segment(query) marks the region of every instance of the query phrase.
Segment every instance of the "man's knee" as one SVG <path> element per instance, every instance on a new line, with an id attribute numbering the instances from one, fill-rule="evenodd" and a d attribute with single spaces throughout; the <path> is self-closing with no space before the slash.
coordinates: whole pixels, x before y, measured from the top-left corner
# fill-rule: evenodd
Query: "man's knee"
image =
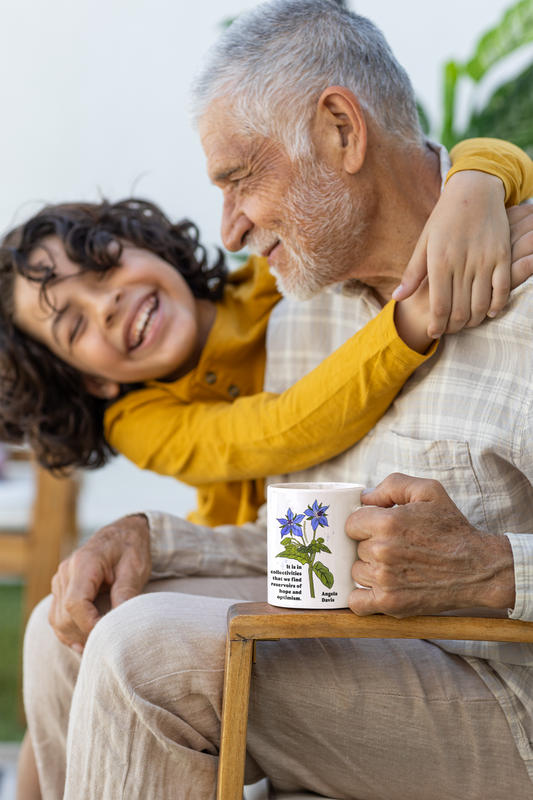
<path id="1" fill-rule="evenodd" d="M 48 620 L 48 613 L 51 601 L 51 596 L 44 600 L 34 609 L 27 626 L 24 644 L 24 702 L 29 726 L 36 743 L 54 740 L 60 751 L 65 736 L 71 701 L 79 670 L 81 657 L 71 649 L 60 642 Z"/>
<path id="2" fill-rule="evenodd" d="M 25 633 L 25 641 L 32 645 L 37 640 L 48 640 L 50 632 L 54 633 L 48 621 L 48 614 L 52 599 L 52 594 L 44 599 L 35 607 L 30 616 Z"/>
<path id="3" fill-rule="evenodd" d="M 72 660 L 74 664 L 79 664 L 79 656 L 60 642 L 48 620 L 48 615 L 53 595 L 49 595 L 36 606 L 31 615 L 26 628 L 24 640 L 24 669 L 26 673 L 28 670 L 40 672 L 49 669 L 55 669 L 63 659 Z"/>
<path id="4" fill-rule="evenodd" d="M 163 670 L 189 671 L 203 669 L 208 665 L 215 669 L 224 665 L 225 634 L 227 608 L 231 601 L 209 598 L 167 593 L 154 593 L 133 598 L 107 614 L 99 621 L 89 637 L 83 656 L 83 668 L 86 678 L 89 673 L 95 676 L 104 672 L 109 676 L 114 675 L 117 681 L 132 687 L 151 680 L 154 676 L 154 669 L 159 673 Z"/>

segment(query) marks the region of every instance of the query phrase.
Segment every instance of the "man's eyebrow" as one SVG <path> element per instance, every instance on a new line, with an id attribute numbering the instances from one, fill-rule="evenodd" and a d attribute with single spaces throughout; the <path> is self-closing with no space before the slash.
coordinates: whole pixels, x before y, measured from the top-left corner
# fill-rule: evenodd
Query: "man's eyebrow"
<path id="1" fill-rule="evenodd" d="M 243 168 L 242 165 L 237 165 L 239 166 L 232 167 L 215 174 L 212 179 L 213 184 L 214 183 L 225 180 L 235 173 L 239 171 Z"/>

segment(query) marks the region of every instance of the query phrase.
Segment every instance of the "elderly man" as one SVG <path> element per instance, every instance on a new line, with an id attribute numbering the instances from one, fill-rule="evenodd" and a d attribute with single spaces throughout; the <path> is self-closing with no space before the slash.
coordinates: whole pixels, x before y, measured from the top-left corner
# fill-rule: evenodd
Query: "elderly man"
<path id="1" fill-rule="evenodd" d="M 211 177 L 224 190 L 223 238 L 229 250 L 247 245 L 268 258 L 286 292 L 310 302 L 281 301 L 271 319 L 266 386 L 275 391 L 283 390 L 377 312 L 397 284 L 438 195 L 449 164 L 445 151 L 427 145 L 420 133 L 411 86 L 376 28 L 327 0 L 273 1 L 245 15 L 214 47 L 195 88 L 195 108 Z M 532 524 L 531 314 L 533 283 L 528 281 L 496 321 L 442 343 L 436 357 L 412 378 L 390 411 L 362 443 L 328 464 L 309 470 L 304 476 L 382 484 L 365 496 L 371 507 L 350 518 L 347 531 L 361 543 L 353 577 L 372 590 L 354 590 L 349 603 L 357 614 L 382 612 L 400 616 L 462 608 L 511 609 L 513 618 L 533 619 Z M 246 776 L 251 781 L 267 774 L 280 789 L 309 789 L 327 797 L 380 800 L 533 797 L 533 651 L 530 646 L 478 643 L 335 640 L 261 643 L 253 676 Z M 48 605 L 42 605 L 30 623 L 26 646 L 26 700 L 45 800 L 62 797 L 65 746 L 68 754 L 65 798 L 135 798 L 209 800 L 215 797 L 227 600 L 167 592 L 137 596 L 99 621 L 82 657 L 61 645 L 43 620 Z M 264 569 L 264 527 L 260 524 L 207 531 L 159 514 L 122 521 L 94 541 L 60 574 L 52 617 L 66 642 L 72 619 L 68 593 L 69 573 L 97 554 L 103 575 L 124 570 L 132 584 L 124 596 L 136 594 L 152 572 L 152 577 L 199 575 L 256 575 Z M 244 597 L 258 596 L 250 578 Z M 182 579 L 181 591 L 191 591 L 190 579 Z M 333 283 L 336 291 L 316 294 Z M 94 571 L 87 580 L 103 581 Z"/>

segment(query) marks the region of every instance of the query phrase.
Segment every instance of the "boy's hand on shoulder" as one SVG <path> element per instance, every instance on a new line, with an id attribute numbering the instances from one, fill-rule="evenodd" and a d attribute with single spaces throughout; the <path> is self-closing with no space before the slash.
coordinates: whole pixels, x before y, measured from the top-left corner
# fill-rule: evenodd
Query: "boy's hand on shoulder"
<path id="1" fill-rule="evenodd" d="M 49 614 L 49 621 L 60 641 L 77 652 L 81 653 L 89 634 L 99 620 L 100 615 L 94 601 L 101 592 L 110 591 L 111 603 L 113 608 L 139 594 L 150 577 L 151 571 L 150 533 L 147 518 L 141 514 L 122 518 L 98 531 L 80 548 L 61 563 L 52 581 L 52 592 L 53 598 Z"/>
<path id="2" fill-rule="evenodd" d="M 454 333 L 465 327 L 477 326 L 488 315 L 493 316 L 505 306 L 511 286 L 511 246 L 508 220 L 504 204 L 504 189 L 502 181 L 493 175 L 469 170 L 457 173 L 451 177 L 425 226 L 400 285 L 392 296 L 399 301 L 412 295 L 426 275 L 429 279 L 430 307 L 429 337 L 437 338 L 444 333 Z"/>

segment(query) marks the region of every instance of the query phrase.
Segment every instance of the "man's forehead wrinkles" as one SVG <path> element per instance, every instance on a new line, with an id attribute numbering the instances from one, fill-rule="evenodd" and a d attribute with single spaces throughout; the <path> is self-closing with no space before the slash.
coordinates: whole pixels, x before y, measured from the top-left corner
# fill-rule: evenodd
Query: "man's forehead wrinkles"
<path id="1" fill-rule="evenodd" d="M 281 161 L 282 152 L 280 147 L 271 139 L 263 138 L 258 141 L 249 141 L 240 148 L 240 152 L 238 158 L 233 154 L 228 153 L 222 163 L 212 168 L 213 177 L 212 181 L 217 182 L 226 180 L 236 173 L 245 170 L 255 173 L 259 173 L 273 166 L 279 161 Z"/>

